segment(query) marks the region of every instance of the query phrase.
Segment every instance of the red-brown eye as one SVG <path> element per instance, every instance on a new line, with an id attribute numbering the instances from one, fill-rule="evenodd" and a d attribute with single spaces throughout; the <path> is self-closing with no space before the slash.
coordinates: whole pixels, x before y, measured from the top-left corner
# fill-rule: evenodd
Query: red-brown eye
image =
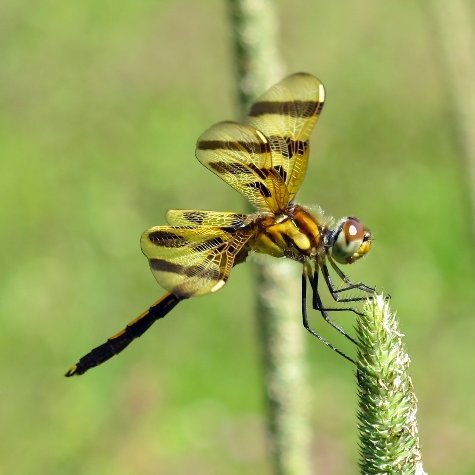
<path id="1" fill-rule="evenodd" d="M 354 218 L 348 218 L 343 225 L 342 231 L 343 231 L 347 244 L 355 241 L 362 241 L 364 237 L 365 233 L 365 229 L 361 222 Z"/>
<path id="2" fill-rule="evenodd" d="M 341 219 L 335 231 L 333 243 L 331 247 L 331 253 L 333 258 L 340 263 L 351 263 L 363 256 L 371 249 L 371 235 L 370 231 L 366 229 L 358 219 L 350 217 Z"/>

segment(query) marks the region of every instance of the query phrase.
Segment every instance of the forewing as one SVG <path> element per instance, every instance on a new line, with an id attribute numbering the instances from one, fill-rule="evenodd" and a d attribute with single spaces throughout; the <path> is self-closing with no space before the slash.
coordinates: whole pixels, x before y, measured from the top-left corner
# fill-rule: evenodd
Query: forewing
<path id="1" fill-rule="evenodd" d="M 192 227 L 219 227 L 236 228 L 244 225 L 248 215 L 231 212 L 204 211 L 202 210 L 168 210 L 166 216 L 167 221 L 171 226 Z"/>
<path id="2" fill-rule="evenodd" d="M 288 192 L 278 170 L 274 169 L 271 149 L 268 141 L 264 135 L 250 126 L 231 122 L 222 122 L 212 126 L 199 137 L 196 148 L 196 156 L 200 162 L 243 195 L 259 210 L 265 210 L 275 212 L 284 209 L 288 201 Z"/>
<path id="3" fill-rule="evenodd" d="M 252 231 L 248 229 L 230 233 L 222 229 L 214 227 L 201 227 L 193 228 L 165 226 L 158 226 L 145 231 L 141 239 L 142 251 L 149 260 L 151 269 L 156 279 L 161 286 L 175 295 L 183 298 L 205 294 L 219 290 L 226 283 L 237 256 L 252 235 Z"/>
<path id="4" fill-rule="evenodd" d="M 307 167 L 309 152 L 309 137 L 322 110 L 324 103 L 325 94 L 323 85 L 316 77 L 305 73 L 296 73 L 284 79 L 272 87 L 255 101 L 249 112 L 248 123 L 264 134 L 269 142 L 272 153 L 272 168 L 279 170 L 280 175 L 286 184 L 289 195 L 289 201 L 293 199 L 303 181 Z"/>

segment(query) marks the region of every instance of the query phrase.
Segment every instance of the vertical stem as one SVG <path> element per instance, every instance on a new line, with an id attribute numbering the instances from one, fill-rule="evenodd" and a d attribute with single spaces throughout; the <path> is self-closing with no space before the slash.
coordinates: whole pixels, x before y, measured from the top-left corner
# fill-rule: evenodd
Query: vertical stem
<path id="1" fill-rule="evenodd" d="M 442 73 L 447 85 L 447 91 L 450 99 L 451 113 L 452 118 L 464 161 L 463 165 L 465 170 L 464 174 L 471 207 L 471 212 L 470 216 L 473 236 L 475 233 L 475 136 L 473 129 L 475 122 L 475 44 L 474 11 L 467 0 L 452 0 L 447 2 L 441 1 L 426 1 L 425 6 L 428 10 L 428 15 L 432 22 L 432 26 Z"/>
<path id="2" fill-rule="evenodd" d="M 248 109 L 254 99 L 282 77 L 284 72 L 284 67 L 279 55 L 277 47 L 277 21 L 271 0 L 229 0 L 231 24 L 233 28 L 233 37 L 235 50 L 237 85 L 239 96 L 239 107 L 242 120 L 246 117 Z"/>
<path id="3" fill-rule="evenodd" d="M 265 392 L 268 405 L 268 427 L 270 444 L 276 475 L 306 475 L 311 473 L 309 462 L 309 433 L 306 414 L 307 392 L 306 387 L 303 332 L 299 308 L 300 299 L 298 287 L 300 280 L 294 263 L 263 258 L 256 263 L 256 284 L 258 320 L 263 358 Z M 283 76 L 283 67 L 277 51 L 275 14 L 270 0 L 229 0 L 229 6 L 235 51 L 237 82 L 241 118 L 244 118 L 251 102 L 261 93 Z"/>
<path id="4" fill-rule="evenodd" d="M 307 415 L 307 400 L 308 392 L 306 378 L 306 363 L 304 359 L 304 344 L 303 339 L 306 333 L 303 329 L 299 309 L 295 307 L 300 303 L 299 277 L 295 272 L 295 262 L 281 261 L 276 263 L 258 262 L 256 266 L 257 284 L 257 313 L 263 359 L 265 391 L 268 405 L 268 423 L 269 439 L 276 475 L 310 475 L 311 471 L 309 454 L 310 450 L 310 434 Z"/>
<path id="5" fill-rule="evenodd" d="M 409 357 L 405 350 L 397 319 L 390 309 L 389 304 L 381 294 L 365 305 L 364 313 L 357 321 L 357 333 L 359 342 L 358 357 L 359 430 L 360 434 L 360 467 L 362 475 L 425 475 L 419 443 L 417 419 L 417 399 L 414 392 L 411 379 L 408 374 Z"/>

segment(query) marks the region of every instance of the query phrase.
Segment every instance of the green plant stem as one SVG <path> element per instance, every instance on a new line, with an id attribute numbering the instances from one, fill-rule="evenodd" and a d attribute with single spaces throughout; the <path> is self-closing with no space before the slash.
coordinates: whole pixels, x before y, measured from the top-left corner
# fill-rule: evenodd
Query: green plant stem
<path id="1" fill-rule="evenodd" d="M 443 79 L 446 84 L 446 95 L 450 98 L 447 102 L 451 116 L 450 121 L 460 149 L 460 156 L 462 160 L 463 174 L 471 209 L 467 219 L 471 224 L 472 235 L 475 236 L 475 135 L 472 130 L 475 123 L 475 31 L 474 27 L 475 13 L 472 2 L 468 0 L 452 0 L 450 1 L 429 1 L 423 2 L 431 22 L 433 42 Z"/>
<path id="2" fill-rule="evenodd" d="M 395 475 L 424 474 L 419 443 L 417 421 L 417 401 L 410 378 L 407 372 L 410 360 L 405 351 L 397 319 L 390 309 L 388 301 L 379 294 L 374 300 L 365 304 L 364 315 L 357 320 L 357 332 L 359 344 L 358 355 L 359 428 L 360 434 L 360 472 L 365 475 Z"/>
<path id="3" fill-rule="evenodd" d="M 268 432 L 275 473 L 279 475 L 310 475 L 309 447 L 310 442 L 306 411 L 307 399 L 304 352 L 304 332 L 302 328 L 299 307 L 300 298 L 298 287 L 300 280 L 294 263 L 263 258 L 256 261 L 256 285 L 258 325 L 263 358 L 264 383 L 268 409 Z M 283 77 L 283 67 L 277 51 L 276 40 L 276 21 L 272 3 L 267 0 L 229 0 L 229 8 L 234 40 L 238 94 L 241 119 L 245 118 L 250 103 L 271 85 Z"/>

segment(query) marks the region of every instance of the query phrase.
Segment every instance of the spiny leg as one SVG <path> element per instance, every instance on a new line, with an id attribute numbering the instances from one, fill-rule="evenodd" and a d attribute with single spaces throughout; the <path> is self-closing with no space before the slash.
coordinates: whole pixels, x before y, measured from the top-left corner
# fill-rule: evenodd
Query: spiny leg
<path id="1" fill-rule="evenodd" d="M 365 300 L 368 298 L 372 298 L 372 295 L 375 291 L 375 289 L 361 282 L 353 283 L 350 280 L 341 270 L 332 259 L 328 255 L 328 259 L 332 267 L 336 273 L 347 285 L 346 287 L 336 288 L 332 280 L 325 262 L 321 266 L 324 277 L 330 292 L 335 301 L 344 302 L 360 301 Z M 341 298 L 336 294 L 353 289 L 357 289 L 367 293 L 372 294 L 370 296 L 360 297 L 355 297 Z"/>
<path id="2" fill-rule="evenodd" d="M 337 292 L 354 289 L 355 288 L 365 292 L 371 293 L 375 293 L 375 288 L 371 287 L 367 285 L 362 282 L 353 283 L 349 278 L 338 266 L 332 258 L 329 255 L 328 258 L 330 264 L 339 277 L 343 281 L 347 284 L 347 288 L 336 289 Z"/>
<path id="3" fill-rule="evenodd" d="M 324 307 L 322 301 L 318 292 L 318 279 L 319 275 L 318 270 L 318 265 L 316 265 L 315 268 L 313 279 L 309 276 L 309 281 L 310 281 L 313 293 L 313 309 L 319 311 L 324 320 L 329 324 L 341 334 L 353 343 L 357 345 L 356 340 L 347 333 L 346 333 L 344 329 L 331 320 L 328 314 L 329 311 L 353 311 L 354 313 L 358 313 L 355 309 L 351 308 L 341 307 L 330 308 Z"/>
<path id="4" fill-rule="evenodd" d="M 355 300 L 351 299 L 347 299 L 341 298 L 338 294 L 334 294 L 333 284 L 329 278 L 328 274 L 328 270 L 325 264 L 321 264 L 323 276 L 328 289 L 333 298 L 337 302 L 351 302 Z M 325 307 L 325 311 L 347 311 L 352 312 L 359 316 L 363 316 L 363 313 L 353 307 L 337 307 L 331 308 Z M 319 276 L 318 272 L 318 268 L 316 268 L 314 274 L 314 279 L 309 281 L 314 285 L 312 282 L 316 282 L 318 285 L 318 280 Z M 320 310 L 320 309 L 314 306 L 315 309 Z"/>
<path id="5" fill-rule="evenodd" d="M 337 289 L 334 284 L 329 273 L 327 265 L 324 262 L 321 266 L 323 276 L 328 289 L 333 299 L 337 302 L 356 302 L 366 300 L 369 296 L 353 297 L 355 296 L 346 297 L 340 296 L 339 292 L 350 290 L 358 287 L 347 286 L 349 287 Z M 360 316 L 362 313 L 358 311 L 353 308 L 348 308 L 348 310 L 352 311 Z"/>
<path id="6" fill-rule="evenodd" d="M 90 369 L 101 364 L 122 351 L 135 339 L 141 336 L 158 319 L 162 318 L 178 304 L 182 299 L 168 292 L 145 312 L 131 322 L 122 330 L 108 339 L 106 342 L 93 349 L 68 370 L 65 376 L 68 377 L 83 374 Z"/>
<path id="7" fill-rule="evenodd" d="M 356 362 L 350 357 L 334 346 L 326 340 L 320 335 L 311 328 L 309 324 L 307 313 L 307 277 L 304 270 L 302 277 L 302 314 L 303 324 L 306 330 L 310 333 L 325 345 L 349 361 L 356 365 Z"/>

